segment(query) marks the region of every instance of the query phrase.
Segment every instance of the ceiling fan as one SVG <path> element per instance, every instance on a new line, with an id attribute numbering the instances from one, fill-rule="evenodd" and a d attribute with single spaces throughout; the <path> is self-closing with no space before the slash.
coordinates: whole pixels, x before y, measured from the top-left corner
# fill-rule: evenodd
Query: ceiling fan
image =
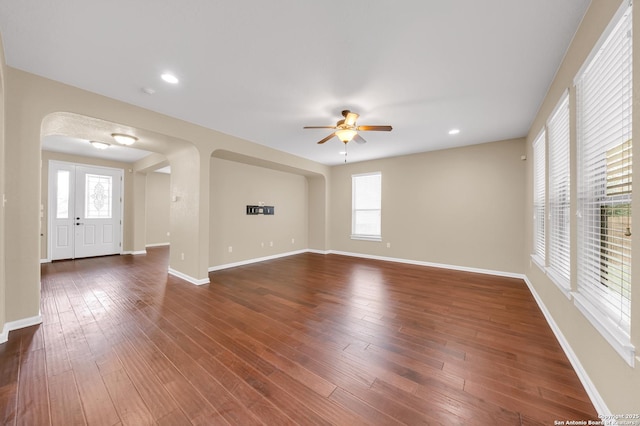
<path id="1" fill-rule="evenodd" d="M 359 131 L 391 131 L 393 126 L 387 125 L 365 125 L 357 126 L 356 121 L 359 116 L 359 114 L 344 109 L 342 112 L 344 119 L 338 121 L 335 126 L 305 126 L 304 129 L 320 129 L 324 128 L 335 129 L 333 133 L 319 141 L 318 144 L 323 144 L 335 136 L 337 136 L 345 145 L 352 140 L 358 143 L 364 143 L 367 141 L 358 134 Z"/>

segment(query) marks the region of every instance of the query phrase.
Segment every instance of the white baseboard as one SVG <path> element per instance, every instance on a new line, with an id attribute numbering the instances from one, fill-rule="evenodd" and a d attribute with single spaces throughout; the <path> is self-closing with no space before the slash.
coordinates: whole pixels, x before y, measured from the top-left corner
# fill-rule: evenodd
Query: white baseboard
<path id="1" fill-rule="evenodd" d="M 146 250 L 141 250 L 139 251 L 124 251 L 120 254 L 123 255 L 145 255 L 147 254 Z"/>
<path id="2" fill-rule="evenodd" d="M 204 279 L 197 279 L 181 272 L 176 270 L 169 267 L 168 272 L 169 274 L 184 280 L 192 284 L 199 285 L 209 284 L 210 282 L 209 278 L 208 277 Z"/>
<path id="3" fill-rule="evenodd" d="M 348 252 L 330 250 L 325 254 L 336 254 L 346 256 L 357 257 L 378 260 L 422 266 L 433 267 L 445 269 L 476 273 L 498 276 L 513 278 L 523 279 L 524 276 L 521 274 L 501 271 L 475 268 L 446 264 L 435 263 L 423 261 L 419 261 L 406 259 L 372 255 Z"/>
<path id="4" fill-rule="evenodd" d="M 532 285 L 527 276 L 522 275 L 525 282 L 553 332 L 585 389 L 591 401 L 599 415 L 610 415 L 612 414 L 582 365 L 577 356 L 564 336 L 557 324 Z"/>
<path id="5" fill-rule="evenodd" d="M 169 242 L 165 242 L 163 243 L 158 243 L 150 244 L 146 244 L 145 248 L 154 247 L 169 246 L 170 244 Z"/>
<path id="6" fill-rule="evenodd" d="M 50 263 L 52 262 L 51 259 L 40 259 L 40 264 Z"/>
<path id="7" fill-rule="evenodd" d="M 208 268 L 208 271 L 211 272 L 231 268 L 265 261 L 305 253 L 311 250 L 304 249 L 300 250 L 272 255 L 264 257 L 249 259 L 232 263 L 220 265 L 213 266 Z"/>
<path id="8" fill-rule="evenodd" d="M 1 333 L 0 334 L 0 344 L 7 342 L 9 333 L 11 331 L 27 327 L 40 324 L 42 323 L 42 319 L 41 315 L 37 315 L 37 316 L 9 322 L 5 323 Z"/>
<path id="9" fill-rule="evenodd" d="M 282 253 L 265 257 L 255 258 L 245 260 L 231 263 L 209 267 L 207 271 L 211 272 L 250 264 L 305 253 L 312 253 L 324 255 L 331 254 L 385 261 L 432 267 L 476 273 L 514 278 L 523 279 L 524 275 L 516 273 L 459 266 L 398 258 L 380 256 L 357 253 L 332 250 L 303 249 L 295 251 Z"/>
<path id="10" fill-rule="evenodd" d="M 311 249 L 307 249 L 306 252 L 318 254 L 325 255 L 329 254 L 332 252 L 329 250 L 323 250 Z"/>

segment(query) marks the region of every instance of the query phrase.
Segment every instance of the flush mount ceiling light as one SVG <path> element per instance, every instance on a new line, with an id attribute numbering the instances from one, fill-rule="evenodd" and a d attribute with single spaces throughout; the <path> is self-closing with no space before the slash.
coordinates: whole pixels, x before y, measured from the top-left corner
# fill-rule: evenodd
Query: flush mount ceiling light
<path id="1" fill-rule="evenodd" d="M 90 141 L 91 145 L 97 149 L 104 150 L 108 148 L 109 148 L 110 144 L 98 141 Z"/>
<path id="2" fill-rule="evenodd" d="M 138 139 L 135 137 L 130 135 L 118 133 L 112 133 L 111 136 L 119 143 L 123 145 L 129 146 L 136 142 Z"/>
<path id="3" fill-rule="evenodd" d="M 179 79 L 174 75 L 170 73 L 163 73 L 161 76 L 162 80 L 163 80 L 168 83 L 173 84 L 177 84 L 179 81 Z"/>
<path id="4" fill-rule="evenodd" d="M 460 133 L 460 130 L 458 129 L 452 129 L 447 133 L 450 135 L 455 135 Z"/>

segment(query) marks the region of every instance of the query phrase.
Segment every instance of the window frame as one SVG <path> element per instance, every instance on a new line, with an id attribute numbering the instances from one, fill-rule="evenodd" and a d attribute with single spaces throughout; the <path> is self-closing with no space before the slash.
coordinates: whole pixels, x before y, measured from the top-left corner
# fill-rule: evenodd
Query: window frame
<path id="1" fill-rule="evenodd" d="M 602 282 L 602 263 L 609 264 L 609 260 L 603 257 L 603 208 L 616 202 L 607 192 L 607 181 L 606 159 L 607 151 L 620 144 L 632 139 L 633 80 L 632 11 L 631 5 L 624 3 L 613 18 L 574 79 L 576 89 L 577 171 L 577 253 L 576 290 L 572 293 L 575 305 L 597 330 L 628 364 L 633 367 L 635 362 L 635 349 L 630 339 L 631 311 L 631 295 L 627 297 L 628 307 L 622 306 L 624 289 L 620 291 L 620 306 L 615 305 L 615 297 L 607 285 Z M 621 70 L 622 74 L 620 93 L 626 94 L 616 101 L 611 96 L 608 103 L 599 102 L 591 104 L 604 108 L 613 105 L 622 105 L 621 113 L 597 110 L 598 121 L 586 121 L 583 111 L 589 111 L 584 104 L 585 78 L 597 65 L 607 70 Z M 629 46 L 620 63 L 610 61 L 603 64 L 596 61 L 602 58 L 615 57 L 615 51 L 607 49 L 611 47 Z M 619 135 L 612 139 L 612 134 L 585 130 L 586 126 L 595 126 L 599 129 L 617 129 Z M 606 82 L 596 86 L 600 93 L 610 93 L 601 86 L 616 80 L 608 73 L 600 77 Z M 609 44 L 614 37 L 624 40 L 625 35 L 631 43 Z M 629 269 L 628 288 L 630 293 L 632 281 Z M 631 246 L 629 245 L 629 263 L 631 258 Z M 596 144 L 598 151 L 591 151 Z M 631 203 L 631 193 L 627 198 Z M 585 142 L 586 136 L 592 139 Z M 604 122 L 603 116 L 609 121 Z"/>
<path id="2" fill-rule="evenodd" d="M 352 214 L 352 222 L 350 238 L 354 240 L 377 241 L 382 241 L 382 174 L 380 170 L 375 172 L 361 173 L 352 175 L 352 204 L 351 208 Z M 368 177 L 370 176 L 379 176 L 380 183 L 379 194 L 379 207 L 374 209 L 370 208 L 357 208 L 356 203 L 357 182 L 358 178 Z M 379 221 L 378 223 L 379 233 L 375 234 L 368 234 L 356 233 L 357 219 L 357 211 L 377 212 L 379 213 Z"/>
<path id="3" fill-rule="evenodd" d="M 546 272 L 549 277 L 567 297 L 571 298 L 571 180 L 570 152 L 571 122 L 570 112 L 571 104 L 569 93 L 567 90 L 561 97 L 553 112 L 547 122 L 546 131 L 548 145 L 547 149 L 548 161 L 547 214 L 548 218 L 547 237 L 547 257 Z M 562 248 L 566 246 L 566 254 Z M 559 176 L 564 175 L 564 179 Z"/>
<path id="4" fill-rule="evenodd" d="M 532 217 L 533 225 L 532 229 L 533 237 L 533 241 L 531 258 L 541 269 L 545 270 L 546 256 L 546 190 L 546 129 L 543 128 L 534 140 L 532 145 L 533 153 L 533 185 L 532 208 Z"/>

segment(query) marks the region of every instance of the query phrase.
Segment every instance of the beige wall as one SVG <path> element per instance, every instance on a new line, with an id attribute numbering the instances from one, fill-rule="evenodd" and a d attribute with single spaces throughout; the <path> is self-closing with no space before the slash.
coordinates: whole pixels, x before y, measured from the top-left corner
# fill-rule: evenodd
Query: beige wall
<path id="1" fill-rule="evenodd" d="M 330 189 L 331 219 L 330 234 L 331 248 L 335 250 L 510 273 L 522 273 L 524 196 L 525 162 L 520 159 L 525 150 L 524 139 L 518 139 L 380 160 L 345 165 L 332 168 Z M 351 174 L 382 172 L 382 242 L 351 240 Z"/>
<path id="2" fill-rule="evenodd" d="M 5 194 L 5 174 L 6 170 L 5 163 L 5 106 L 4 76 L 6 67 L 5 62 L 3 45 L 1 35 L 0 38 L 0 336 L 4 331 L 6 312 L 5 307 L 6 303 L 5 292 L 5 208 L 3 201 Z"/>
<path id="3" fill-rule="evenodd" d="M 146 176 L 146 245 L 153 245 L 169 243 L 170 239 L 170 213 L 170 175 L 165 173 L 148 172 Z"/>
<path id="4" fill-rule="evenodd" d="M 123 241 L 123 251 L 132 251 L 133 221 L 133 210 L 134 204 L 132 171 L 132 164 L 120 162 L 104 160 L 88 157 L 78 156 L 47 151 L 42 151 L 41 188 L 41 202 L 43 214 L 40 224 L 41 234 L 40 259 L 45 260 L 49 258 L 48 249 L 48 187 L 49 161 L 52 160 L 112 168 L 123 169 L 124 182 Z"/>
<path id="5" fill-rule="evenodd" d="M 527 161 L 527 178 L 524 190 L 526 195 L 525 220 L 525 249 L 524 253 L 525 274 L 564 337 L 574 351 L 577 358 L 605 403 L 613 413 L 640 413 L 640 358 L 636 357 L 636 365 L 634 369 L 626 363 L 565 295 L 555 285 L 536 264 L 530 261 L 532 242 L 532 163 Z M 582 22 L 533 123 L 527 139 L 528 156 L 532 159 L 532 142 L 543 127 L 563 93 L 570 89 L 571 102 L 574 106 L 575 94 L 573 79 L 621 4 L 621 0 L 593 0 Z M 634 279 L 632 286 L 632 324 L 631 339 L 637 354 L 640 347 L 640 293 L 640 279 Z M 572 186 L 571 191 L 572 211 L 577 211 L 576 174 L 576 141 L 574 132 L 571 139 Z M 640 32 L 634 30 L 634 87 L 640 87 Z M 572 272 L 571 288 L 576 289 L 576 220 L 572 220 L 571 258 Z M 640 123 L 640 100 L 635 89 L 633 104 L 633 122 Z M 634 7 L 634 28 L 640 28 L 640 8 Z M 640 256 L 634 255 L 632 268 L 635 274 L 640 270 Z M 634 238 L 632 250 L 636 254 L 640 253 L 640 239 Z M 640 211 L 640 197 L 634 197 L 632 211 Z M 634 144 L 634 158 L 640 156 L 640 144 Z M 572 119 L 576 117 L 572 105 Z"/>
<path id="6" fill-rule="evenodd" d="M 210 266 L 216 266 L 300 250 L 308 248 L 308 188 L 305 176 L 235 162 L 213 157 L 211 161 L 211 207 Z M 275 215 L 246 215 L 246 205 L 257 205 L 260 201 L 275 208 Z M 232 252 L 227 248 L 232 247 Z"/>

